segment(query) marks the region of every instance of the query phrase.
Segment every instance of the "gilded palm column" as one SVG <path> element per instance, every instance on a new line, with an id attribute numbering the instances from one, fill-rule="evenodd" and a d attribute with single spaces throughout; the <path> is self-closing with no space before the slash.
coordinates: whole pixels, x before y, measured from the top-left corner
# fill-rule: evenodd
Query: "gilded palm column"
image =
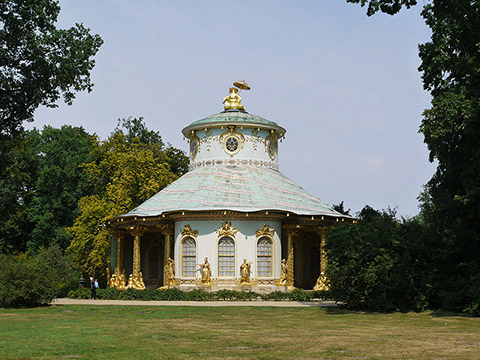
<path id="1" fill-rule="evenodd" d="M 288 253 L 287 258 L 287 282 L 286 280 L 287 289 L 292 290 L 294 287 L 294 242 L 298 234 L 298 229 L 296 225 L 289 224 L 283 226 L 283 231 L 287 236 L 288 241 L 287 244 L 287 249 Z"/>
<path id="2" fill-rule="evenodd" d="M 165 240 L 164 257 L 164 273 L 163 286 L 167 286 L 171 285 L 172 269 L 172 261 L 171 251 L 173 239 L 174 225 L 170 224 L 159 225 L 161 232 L 164 236 Z"/>
<path id="3" fill-rule="evenodd" d="M 136 226 L 129 230 L 134 237 L 133 252 L 133 273 L 130 275 L 127 288 L 141 289 L 145 289 L 145 285 L 143 280 L 143 276 L 141 270 L 141 252 L 140 254 L 141 236 L 145 233 L 146 227 Z"/>
<path id="4" fill-rule="evenodd" d="M 109 284 L 110 287 L 114 287 L 123 291 L 126 287 L 126 281 L 125 274 L 123 266 L 124 254 L 124 240 L 126 234 L 124 230 L 112 230 L 111 233 L 116 241 L 116 261 L 114 273 L 111 277 Z"/>
<path id="5" fill-rule="evenodd" d="M 316 230 L 317 233 L 320 237 L 320 247 L 319 251 L 320 255 L 320 273 L 316 283 L 313 289 L 317 291 L 320 290 L 324 291 L 329 289 L 329 281 L 325 274 L 327 265 L 327 258 L 325 250 L 325 243 L 327 228 L 325 227 L 317 227 Z"/>

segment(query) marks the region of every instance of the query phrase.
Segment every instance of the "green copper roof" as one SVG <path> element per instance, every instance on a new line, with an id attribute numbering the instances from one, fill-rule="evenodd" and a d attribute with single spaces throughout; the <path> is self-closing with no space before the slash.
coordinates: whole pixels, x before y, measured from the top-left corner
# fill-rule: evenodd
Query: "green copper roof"
<path id="1" fill-rule="evenodd" d="M 193 122 L 191 125 L 210 123 L 215 122 L 230 122 L 234 121 L 239 122 L 245 122 L 258 123 L 272 125 L 279 125 L 272 121 L 268 120 L 256 115 L 250 114 L 244 111 L 238 110 L 226 110 L 226 111 L 206 117 L 206 118 Z"/>
<path id="2" fill-rule="evenodd" d="M 249 166 L 220 166 L 216 167 L 200 167 L 187 173 L 132 211 L 122 216 L 140 216 L 144 217 L 161 215 L 162 213 L 176 211 L 198 211 L 227 210 L 243 212 L 254 212 L 264 210 L 278 210 L 300 215 L 322 215 L 340 217 L 347 217 L 335 211 L 320 200 L 309 193 L 279 172 L 271 169 Z"/>
<path id="3" fill-rule="evenodd" d="M 181 131 L 187 136 L 190 130 L 194 130 L 211 125 L 216 125 L 220 126 L 225 125 L 240 125 L 247 124 L 276 129 L 279 131 L 279 135 L 282 135 L 287 131 L 275 122 L 268 120 L 256 115 L 250 114 L 241 110 L 227 110 L 220 113 L 212 115 L 200 120 L 194 122 Z"/>

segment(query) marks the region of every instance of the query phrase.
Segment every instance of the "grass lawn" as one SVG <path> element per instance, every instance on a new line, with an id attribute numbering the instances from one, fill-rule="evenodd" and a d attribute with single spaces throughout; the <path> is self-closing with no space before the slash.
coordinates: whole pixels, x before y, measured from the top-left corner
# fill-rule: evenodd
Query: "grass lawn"
<path id="1" fill-rule="evenodd" d="M 438 313 L 375 314 L 345 311 L 333 308 L 187 307 L 56 305 L 58 306 L 30 309 L 0 309 L 0 359 L 235 359 L 239 358 L 252 359 L 480 359 L 480 318 Z"/>

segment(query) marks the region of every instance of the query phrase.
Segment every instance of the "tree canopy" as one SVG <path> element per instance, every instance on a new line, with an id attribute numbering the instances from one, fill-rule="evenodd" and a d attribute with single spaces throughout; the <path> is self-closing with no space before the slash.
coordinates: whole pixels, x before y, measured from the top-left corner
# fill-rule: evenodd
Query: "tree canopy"
<path id="1" fill-rule="evenodd" d="M 472 299 L 470 293 L 480 294 L 479 290 L 471 290 L 478 286 L 478 276 L 480 269 L 480 69 L 480 2 L 476 0 L 431 0 L 424 3 L 422 15 L 432 32 L 431 40 L 424 44 L 419 45 L 420 66 L 424 87 L 432 95 L 432 107 L 424 111 L 420 129 L 429 150 L 430 161 L 436 161 L 438 165 L 435 173 L 426 186 L 424 193 L 420 196 L 422 211 L 421 217 L 432 230 L 436 240 L 435 249 L 437 255 L 436 264 L 440 270 L 436 279 L 437 306 L 461 311 Z M 372 15 L 378 11 L 393 15 L 404 7 L 408 8 L 418 3 L 414 0 L 346 0 L 364 6 L 368 4 L 367 14 Z"/>
<path id="2" fill-rule="evenodd" d="M 90 30 L 79 23 L 68 29 L 56 29 L 55 24 L 60 11 L 58 1 L 52 0 L 1 0 L 0 6 L 0 134 L 11 134 L 19 130 L 23 121 L 31 121 L 35 110 L 41 105 L 56 107 L 56 101 L 62 97 L 67 104 L 71 104 L 76 92 L 86 90 L 90 92 L 93 84 L 89 75 L 95 64 L 93 57 L 98 51 L 103 42 L 99 35 L 90 35 Z"/>
<path id="3" fill-rule="evenodd" d="M 99 276 L 104 275 L 105 270 L 108 265 L 110 252 L 110 236 L 102 225 L 109 218 L 123 214 L 133 209 L 178 178 L 182 173 L 175 174 L 170 167 L 171 162 L 184 162 L 189 160 L 181 150 L 175 149 L 174 153 L 180 160 L 171 159 L 164 147 L 159 133 L 147 130 L 141 118 L 137 119 L 128 118 L 120 120 L 118 126 L 108 139 L 98 144 L 95 153 L 95 160 L 83 165 L 84 170 L 88 176 L 90 184 L 95 187 L 95 194 L 84 197 L 79 202 L 80 212 L 73 225 L 67 230 L 74 236 L 68 250 L 74 257 L 74 265 L 83 272 Z"/>

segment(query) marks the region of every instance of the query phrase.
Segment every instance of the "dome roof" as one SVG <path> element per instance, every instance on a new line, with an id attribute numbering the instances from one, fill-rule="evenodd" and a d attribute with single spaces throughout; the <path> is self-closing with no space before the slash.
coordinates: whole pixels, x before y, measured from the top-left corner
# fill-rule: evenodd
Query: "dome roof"
<path id="1" fill-rule="evenodd" d="M 187 173 L 130 212 L 120 217 L 138 216 L 143 217 L 158 216 L 166 212 L 228 210 L 242 212 L 253 212 L 265 210 L 277 210 L 299 215 L 314 215 L 350 218 L 337 212 L 278 171 L 270 169 L 252 166 L 218 166 L 213 167 L 200 167 Z"/>
<path id="2" fill-rule="evenodd" d="M 225 126 L 229 125 L 242 126 L 247 126 L 249 125 L 261 128 L 272 129 L 277 131 L 278 137 L 282 137 L 285 134 L 286 130 L 275 122 L 268 120 L 256 115 L 250 114 L 245 111 L 233 109 L 229 110 L 226 110 L 217 114 L 211 115 L 203 119 L 194 122 L 182 130 L 182 133 L 188 138 L 191 131 L 208 127 Z"/>

